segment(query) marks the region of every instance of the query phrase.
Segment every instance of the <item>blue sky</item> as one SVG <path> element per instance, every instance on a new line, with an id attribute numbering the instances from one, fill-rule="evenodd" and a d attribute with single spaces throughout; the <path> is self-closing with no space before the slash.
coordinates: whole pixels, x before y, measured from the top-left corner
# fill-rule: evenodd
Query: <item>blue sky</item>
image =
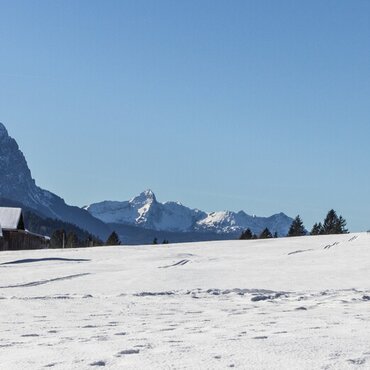
<path id="1" fill-rule="evenodd" d="M 244 210 L 250 214 L 267 215 L 282 211 L 292 216 L 300 213 L 308 229 L 332 207 L 345 217 L 351 230 L 370 230 L 370 4 L 369 0 L 281 1 L 269 0 L 105 1 L 13 1 L 0 1 L 0 119 L 20 144 L 38 184 L 62 196 L 71 204 L 82 205 L 106 199 L 124 200 L 150 187 L 160 200 L 179 200 L 186 205 L 207 210 Z"/>

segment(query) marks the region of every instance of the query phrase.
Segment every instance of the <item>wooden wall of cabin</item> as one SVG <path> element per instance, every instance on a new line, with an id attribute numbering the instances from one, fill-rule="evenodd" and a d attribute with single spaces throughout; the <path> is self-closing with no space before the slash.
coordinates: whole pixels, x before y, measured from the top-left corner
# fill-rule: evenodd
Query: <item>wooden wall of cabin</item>
<path id="1" fill-rule="evenodd" d="M 4 238 L 0 236 L 0 250 L 5 250 L 6 245 L 5 244 L 6 242 Z"/>
<path id="2" fill-rule="evenodd" d="M 20 250 L 37 249 L 41 249 L 49 247 L 49 241 L 41 237 L 20 231 L 9 231 L 3 230 L 3 238 L 0 242 L 0 250 Z"/>

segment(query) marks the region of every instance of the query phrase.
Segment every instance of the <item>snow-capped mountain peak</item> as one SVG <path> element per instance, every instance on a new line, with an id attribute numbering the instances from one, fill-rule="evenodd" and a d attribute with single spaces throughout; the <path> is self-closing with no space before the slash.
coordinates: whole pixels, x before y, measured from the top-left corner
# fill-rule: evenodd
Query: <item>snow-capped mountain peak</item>
<path id="1" fill-rule="evenodd" d="M 260 217 L 248 215 L 243 211 L 236 212 L 228 211 L 221 211 L 208 213 L 195 209 L 191 209 L 178 202 L 171 201 L 163 203 L 158 202 L 154 193 L 150 190 L 146 190 L 129 201 L 119 202 L 106 201 L 85 207 L 93 216 L 107 223 L 137 226 L 147 229 L 162 231 L 193 232 L 212 232 L 210 233 L 237 235 L 247 228 L 258 234 L 267 226 L 271 232 L 276 232 L 280 235 L 286 235 L 293 219 L 281 213 L 268 217 Z"/>
<path id="2" fill-rule="evenodd" d="M 152 190 L 149 189 L 144 191 L 130 200 L 129 202 L 136 205 L 142 205 L 150 203 L 154 203 L 156 202 L 156 198 L 155 195 Z"/>
<path id="3" fill-rule="evenodd" d="M 146 190 L 128 201 L 119 202 L 107 201 L 93 204 L 84 208 L 96 217 L 107 223 L 115 223 L 136 226 L 140 226 L 149 229 L 168 231 L 179 231 L 181 232 L 190 231 L 202 213 L 197 210 L 192 210 L 176 202 L 170 202 L 162 203 L 158 202 L 154 193 L 150 190 Z"/>

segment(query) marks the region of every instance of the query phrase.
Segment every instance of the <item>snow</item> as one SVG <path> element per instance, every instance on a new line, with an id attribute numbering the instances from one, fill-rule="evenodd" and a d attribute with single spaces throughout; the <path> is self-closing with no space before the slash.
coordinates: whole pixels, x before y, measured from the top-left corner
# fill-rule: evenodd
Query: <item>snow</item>
<path id="1" fill-rule="evenodd" d="M 22 214 L 22 212 L 21 208 L 4 207 L 0 207 L 0 225 L 3 229 L 16 230 L 18 227 L 19 222 Z"/>
<path id="2" fill-rule="evenodd" d="M 252 369 L 337 369 L 370 368 L 369 340 L 370 336 L 370 233 L 247 241 L 223 241 L 157 246 L 121 247 L 106 247 L 86 249 L 1 252 L 0 257 L 1 282 L 0 287 L 0 349 L 1 367 L 5 369 L 87 369 L 104 366 L 110 369 L 223 369 L 227 368 Z"/>

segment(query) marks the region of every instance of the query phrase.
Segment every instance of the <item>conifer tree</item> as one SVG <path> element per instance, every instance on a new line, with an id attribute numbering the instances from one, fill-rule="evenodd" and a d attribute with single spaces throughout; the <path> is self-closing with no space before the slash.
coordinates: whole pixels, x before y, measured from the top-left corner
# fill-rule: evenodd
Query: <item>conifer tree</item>
<path id="1" fill-rule="evenodd" d="M 333 209 L 328 212 L 328 213 L 324 221 L 323 228 L 323 234 L 339 234 L 348 233 L 348 230 L 344 227 L 346 226 L 346 222 L 341 215 L 339 218 Z"/>
<path id="2" fill-rule="evenodd" d="M 291 225 L 287 236 L 290 237 L 298 236 L 302 236 L 306 234 L 306 232 L 302 221 L 299 215 L 297 215 L 295 219 L 293 221 Z"/>
<path id="3" fill-rule="evenodd" d="M 66 239 L 66 248 L 74 248 L 79 247 L 79 241 L 77 235 L 73 232 L 69 232 Z"/>
<path id="4" fill-rule="evenodd" d="M 339 216 L 338 225 L 338 230 L 340 230 L 340 233 L 344 234 L 349 233 L 348 229 L 346 227 L 346 220 L 341 216 Z"/>
<path id="5" fill-rule="evenodd" d="M 105 244 L 110 246 L 121 245 L 121 242 L 119 238 L 117 233 L 114 231 L 113 231 L 108 238 Z"/>
<path id="6" fill-rule="evenodd" d="M 321 235 L 323 232 L 323 227 L 321 223 L 321 222 L 314 224 L 310 233 L 310 235 Z"/>
<path id="7" fill-rule="evenodd" d="M 249 240 L 253 238 L 253 235 L 251 230 L 249 229 L 251 228 L 247 228 L 244 232 L 243 231 L 239 238 L 241 240 Z"/>
<path id="8" fill-rule="evenodd" d="M 336 212 L 332 208 L 327 214 L 323 224 L 319 223 L 314 224 L 310 234 L 313 235 L 320 235 L 337 234 L 341 234 L 348 233 L 348 230 L 346 228 L 346 220 L 341 216 L 338 217 Z"/>
<path id="9" fill-rule="evenodd" d="M 261 233 L 259 236 L 260 239 L 265 239 L 272 238 L 273 236 L 268 228 L 266 227 Z"/>
<path id="10" fill-rule="evenodd" d="M 63 230 L 55 230 L 51 236 L 50 245 L 51 248 L 62 248 L 63 246 L 63 235 L 65 235 L 65 231 Z"/>

